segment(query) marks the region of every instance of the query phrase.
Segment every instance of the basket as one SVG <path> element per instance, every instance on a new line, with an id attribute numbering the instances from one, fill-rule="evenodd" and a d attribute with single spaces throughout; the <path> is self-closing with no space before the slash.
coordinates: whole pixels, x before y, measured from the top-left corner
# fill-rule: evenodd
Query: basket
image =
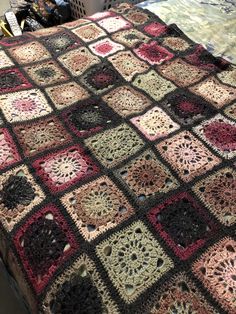
<path id="1" fill-rule="evenodd" d="M 105 11 L 109 9 L 113 6 L 120 3 L 125 2 L 129 2 L 133 4 L 135 4 L 145 1 L 143 0 L 128 0 L 130 1 L 124 0 L 70 0 L 72 17 L 76 19 L 80 18 L 84 16 L 88 16 L 101 11 Z"/>

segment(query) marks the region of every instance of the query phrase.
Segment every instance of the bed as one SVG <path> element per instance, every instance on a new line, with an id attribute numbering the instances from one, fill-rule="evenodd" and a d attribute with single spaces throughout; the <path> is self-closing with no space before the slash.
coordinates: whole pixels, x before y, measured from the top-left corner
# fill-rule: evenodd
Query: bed
<path id="1" fill-rule="evenodd" d="M 183 313 L 234 314 L 236 285 L 235 276 L 236 248 L 235 228 L 236 216 L 236 67 L 228 60 L 234 60 L 234 47 L 224 34 L 224 44 L 217 45 L 206 33 L 200 35 L 200 18 L 197 33 L 184 18 L 179 19 L 174 3 L 163 1 L 155 3 L 151 1 L 140 5 L 148 9 L 138 8 L 128 4 L 122 4 L 108 11 L 55 27 L 0 41 L 0 255 L 31 314 L 85 314 L 148 313 L 152 314 Z M 227 23 L 234 14 L 234 2 L 225 2 L 215 17 L 227 14 Z M 197 35 L 201 37 L 200 44 L 195 42 Z M 189 6 L 185 2 L 185 12 Z M 172 13 L 167 13 L 168 6 Z"/>

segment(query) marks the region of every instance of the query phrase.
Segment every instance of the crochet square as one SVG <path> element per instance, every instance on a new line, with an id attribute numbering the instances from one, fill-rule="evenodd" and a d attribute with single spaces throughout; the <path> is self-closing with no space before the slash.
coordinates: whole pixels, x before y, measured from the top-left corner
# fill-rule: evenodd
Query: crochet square
<path id="1" fill-rule="evenodd" d="M 215 117 L 205 121 L 200 124 L 193 129 L 197 135 L 209 145 L 218 153 L 222 156 L 227 159 L 233 159 L 236 155 L 236 123 L 230 120 L 219 114 L 215 116 Z"/>
<path id="2" fill-rule="evenodd" d="M 137 74 L 145 72 L 148 68 L 147 64 L 145 62 L 141 61 L 137 58 L 134 55 L 131 51 L 125 51 L 123 52 L 119 52 L 116 54 L 108 58 L 108 59 L 122 76 L 128 81 L 131 81 L 135 74 Z"/>
<path id="3" fill-rule="evenodd" d="M 14 66 L 14 63 L 13 62 L 7 55 L 4 51 L 0 51 L 0 69 L 6 68 L 7 67 Z"/>
<path id="4" fill-rule="evenodd" d="M 171 80 L 177 85 L 181 87 L 185 87 L 197 82 L 203 78 L 205 76 L 209 74 L 209 72 L 193 65 L 191 65 L 179 58 L 176 59 L 165 63 L 165 64 L 158 66 L 158 71 L 165 77 L 170 80 Z"/>
<path id="5" fill-rule="evenodd" d="M 135 29 L 130 29 L 126 30 L 120 31 L 112 35 L 113 40 L 114 40 L 130 48 L 134 48 L 137 44 L 144 42 L 147 42 L 150 38 L 144 34 L 139 31 Z"/>
<path id="6" fill-rule="evenodd" d="M 37 89 L 29 89 L 31 90 L 21 91 L 4 95 L 0 95 L 1 108 L 5 117 L 10 123 L 15 122 L 30 120 L 36 118 L 44 116 L 52 112 L 52 108 L 49 105 L 46 99 L 41 91 Z"/>
<path id="7" fill-rule="evenodd" d="M 100 94 L 108 90 L 121 81 L 121 77 L 119 73 L 115 71 L 115 69 L 110 65 L 105 63 L 101 63 L 101 64 L 90 68 L 86 73 L 86 74 L 82 76 L 81 81 L 84 85 L 88 87 L 92 92 L 96 94 Z"/>
<path id="8" fill-rule="evenodd" d="M 235 103 L 229 106 L 224 110 L 224 114 L 230 118 L 234 120 L 236 120 L 236 101 Z"/>
<path id="9" fill-rule="evenodd" d="M 63 113 L 62 115 L 63 121 L 65 121 L 71 130 L 79 137 L 86 137 L 98 132 L 106 128 L 111 126 L 112 122 L 116 123 L 119 121 L 119 117 L 108 107 L 104 105 L 100 99 L 92 98 L 85 101 L 79 103 Z"/>
<path id="10" fill-rule="evenodd" d="M 73 34 L 74 33 L 85 42 L 90 42 L 104 36 L 106 36 L 106 33 L 99 27 L 95 24 L 94 23 L 90 23 L 85 25 L 79 26 L 79 27 L 72 30 Z"/>
<path id="11" fill-rule="evenodd" d="M 172 94 L 168 95 L 166 99 L 162 103 L 162 107 L 168 111 L 177 121 L 184 125 L 190 125 L 206 118 L 215 114 L 217 110 L 213 107 L 203 99 L 193 94 L 188 93 L 184 90 L 180 90 L 173 95 Z"/>
<path id="12" fill-rule="evenodd" d="M 124 123 L 112 129 L 106 130 L 87 139 L 85 141 L 86 144 L 104 166 L 108 168 L 111 168 L 118 164 L 127 158 L 135 153 L 143 147 L 144 143 L 138 135 L 131 127 Z"/>
<path id="13" fill-rule="evenodd" d="M 190 91 L 200 96 L 211 103 L 214 106 L 219 109 L 223 107 L 225 105 L 236 99 L 236 88 L 230 87 L 227 85 L 222 84 L 218 79 L 214 77 L 211 77 L 190 88 L 189 87 Z"/>
<path id="14" fill-rule="evenodd" d="M 1 210 L 0 220 L 6 230 L 11 231 L 22 219 L 24 217 L 36 206 L 40 204 L 45 198 L 45 196 L 41 189 L 34 179 L 25 165 L 21 165 L 6 172 L 0 175 L 0 189 L 1 193 L 0 198 L 0 212 Z"/>
<path id="15" fill-rule="evenodd" d="M 69 225 L 58 208 L 53 204 L 49 204 L 38 210 L 24 222 L 15 235 L 13 241 L 22 264 L 27 274 L 28 279 L 32 285 L 38 295 L 47 284 L 61 264 L 67 260 L 78 248 L 78 244 L 75 239 L 74 235 L 70 229 Z M 40 249 L 40 255 L 39 252 L 39 247 Z"/>
<path id="16" fill-rule="evenodd" d="M 34 65 L 25 67 L 24 69 L 31 78 L 37 85 L 42 86 L 47 86 L 53 84 L 62 82 L 68 80 L 68 76 L 65 72 L 55 61 L 51 60 L 50 60 L 48 61 L 47 61 L 35 64 Z"/>
<path id="17" fill-rule="evenodd" d="M 120 30 L 129 28 L 133 25 L 130 23 L 122 17 L 120 16 L 116 16 L 114 17 L 109 17 L 102 20 L 98 22 L 99 25 L 105 29 L 108 33 L 112 33 Z"/>
<path id="18" fill-rule="evenodd" d="M 219 72 L 217 75 L 218 78 L 222 83 L 230 85 L 233 87 L 236 87 L 236 67 L 232 65 L 227 69 L 224 69 L 224 71 Z"/>
<path id="19" fill-rule="evenodd" d="M 90 45 L 89 46 L 89 47 L 94 54 L 102 57 L 106 57 L 116 52 L 124 49 L 124 46 L 115 42 L 108 38 L 106 38 L 101 40 L 100 40 Z"/>
<path id="20" fill-rule="evenodd" d="M 89 93 L 85 89 L 75 82 L 72 81 L 72 82 L 61 84 L 54 86 L 46 88 L 46 91 L 48 95 L 57 109 L 61 110 L 81 100 L 83 100 L 89 97 Z"/>
<path id="21" fill-rule="evenodd" d="M 115 174 L 120 181 L 122 185 L 128 188 L 129 193 L 131 192 L 135 198 L 138 203 L 143 203 L 147 201 L 151 198 L 159 198 L 163 197 L 164 193 L 168 193 L 170 191 L 179 187 L 179 183 L 173 176 L 169 170 L 156 157 L 152 150 L 147 150 L 136 158 L 131 161 L 127 163 L 122 167 L 116 170 Z"/>
<path id="22" fill-rule="evenodd" d="M 8 50 L 11 56 L 21 65 L 23 65 L 31 63 L 38 61 L 42 61 L 51 57 L 50 53 L 49 52 L 43 45 L 36 41 L 33 41 L 28 43 L 14 47 L 10 48 Z"/>
<path id="23" fill-rule="evenodd" d="M 208 241 L 216 231 L 216 227 L 212 222 L 204 208 L 187 192 L 183 192 L 175 195 L 168 199 L 164 202 L 150 210 L 148 214 L 148 218 L 162 238 L 164 239 L 178 257 L 182 260 L 186 260 Z"/>
<path id="24" fill-rule="evenodd" d="M 135 25 L 141 25 L 145 23 L 150 19 L 150 15 L 142 11 L 137 8 L 138 9 L 133 9 L 132 11 L 128 10 L 130 11 L 123 16 L 129 21 Z"/>
<path id="25" fill-rule="evenodd" d="M 143 90 L 155 100 L 158 101 L 162 99 L 165 95 L 175 90 L 176 86 L 171 82 L 162 77 L 155 71 L 151 70 L 147 72 L 148 73 L 138 75 L 134 80 L 132 84 L 137 87 Z"/>
<path id="26" fill-rule="evenodd" d="M 26 156 L 33 156 L 39 153 L 52 148 L 52 147 L 56 147 L 62 145 L 71 141 L 71 137 L 65 129 L 62 124 L 57 117 L 53 116 L 48 118 L 25 124 L 19 124 L 14 127 L 14 131 L 21 146 Z"/>
<path id="27" fill-rule="evenodd" d="M 88 49 L 84 47 L 79 48 L 71 51 L 64 54 L 57 59 L 70 71 L 70 72 L 73 76 L 77 76 L 82 74 L 93 65 L 100 63 L 100 59 L 96 56 L 93 55 Z"/>
<path id="28" fill-rule="evenodd" d="M 226 67 L 227 61 L 223 61 L 223 59 L 217 58 L 215 57 L 211 54 L 201 45 L 196 45 L 193 51 L 189 54 L 184 57 L 185 60 L 190 63 L 202 69 L 207 70 L 210 72 L 213 71 L 221 71 Z"/>
<path id="29" fill-rule="evenodd" d="M 142 59 L 148 62 L 152 65 L 158 64 L 158 65 L 173 58 L 175 56 L 165 48 L 159 45 L 158 44 L 156 41 L 152 41 L 148 43 L 142 43 L 138 48 L 134 49 L 134 52 Z"/>
<path id="30" fill-rule="evenodd" d="M 103 313 L 104 310 L 106 313 L 119 314 L 118 308 L 111 298 L 109 291 L 102 281 L 94 263 L 86 254 L 82 254 L 76 261 L 54 280 L 54 281 L 42 302 L 42 309 L 48 313 L 60 313 L 62 307 L 65 312 L 70 312 L 73 307 L 73 313 Z"/>
<path id="31" fill-rule="evenodd" d="M 4 69 L 0 70 L 0 95 L 7 92 L 12 92 L 25 89 L 32 87 L 31 83 L 26 78 L 19 69 L 15 68 L 12 68 L 8 69 Z"/>
<path id="32" fill-rule="evenodd" d="M 199 140 L 188 131 L 183 131 L 168 139 L 161 142 L 156 146 L 159 151 L 163 157 L 168 161 L 171 166 L 179 175 L 184 182 L 189 182 L 197 176 L 199 176 L 205 173 L 210 170 L 221 162 L 219 158 L 213 155 Z"/>
<path id="33" fill-rule="evenodd" d="M 196 184 L 194 185 L 193 190 L 205 205 L 218 220 L 223 224 L 227 226 L 230 226 L 236 223 L 236 196 L 235 189 L 236 175 L 236 171 L 231 168 L 227 167 L 219 170 L 213 174 L 201 180 Z"/>
<path id="34" fill-rule="evenodd" d="M 180 273 L 172 278 L 167 284 L 163 286 L 155 297 L 155 301 L 153 307 L 151 307 L 150 312 L 151 314 L 172 313 L 188 313 L 199 313 L 216 314 L 215 310 L 207 302 L 194 283 L 189 278 L 185 273 Z"/>
<path id="35" fill-rule="evenodd" d="M 172 120 L 162 109 L 157 106 L 155 106 L 144 114 L 133 118 L 130 120 L 144 135 L 148 140 L 153 141 L 160 138 L 168 136 L 171 133 L 179 129 L 179 125 Z"/>
<path id="36" fill-rule="evenodd" d="M 62 31 L 50 36 L 45 37 L 44 36 L 42 40 L 44 44 L 49 50 L 52 54 L 57 55 L 65 52 L 71 49 L 72 49 L 76 48 L 82 44 L 80 40 L 75 35 L 68 31 L 64 30 L 62 30 Z"/>
<path id="37" fill-rule="evenodd" d="M 84 151 L 79 145 L 75 145 L 44 156 L 38 159 L 33 162 L 33 166 L 35 169 L 36 173 L 50 190 L 53 194 L 64 190 L 77 183 L 98 173 L 99 169 L 91 159 Z"/>
<path id="38" fill-rule="evenodd" d="M 151 101 L 145 96 L 131 87 L 127 85 L 123 85 L 114 89 L 108 93 L 103 96 L 103 100 L 115 111 L 120 115 L 123 117 L 126 117 L 130 115 L 139 113 L 144 110 L 151 105 Z"/>
<path id="39" fill-rule="evenodd" d="M 220 241 L 208 249 L 198 260 L 193 266 L 192 269 L 194 273 L 203 284 L 213 297 L 215 299 L 220 303 L 224 310 L 230 313 L 234 312 L 236 304 L 235 295 L 235 277 L 236 241 L 229 237 Z"/>
<path id="40" fill-rule="evenodd" d="M 16 146 L 13 139 L 9 132 L 6 128 L 0 128 L 0 170 L 4 169 L 5 167 L 9 166 L 18 161 L 21 160 L 21 159 Z"/>
<path id="41" fill-rule="evenodd" d="M 100 243 L 96 248 L 97 254 L 101 260 L 113 284 L 122 298 L 124 299 L 126 303 L 131 303 L 142 293 L 159 279 L 172 268 L 174 265 L 172 261 L 164 252 L 161 246 L 154 238 L 142 222 L 138 221 L 115 233 L 106 240 Z"/>
<path id="42" fill-rule="evenodd" d="M 123 221 L 129 218 L 134 213 L 133 209 L 123 194 L 107 176 L 103 176 L 98 179 L 79 188 L 63 196 L 61 200 L 65 208 L 72 218 L 81 233 L 86 240 L 90 241 L 106 231 L 117 226 Z"/>
<path id="43" fill-rule="evenodd" d="M 187 41 L 180 37 L 168 36 L 166 37 L 164 37 L 162 41 L 162 45 L 166 47 L 171 49 L 172 51 L 180 53 L 184 52 L 190 48 L 191 46 Z"/>
<path id="44" fill-rule="evenodd" d="M 0 43 L 0 47 L 2 46 L 9 47 L 18 45 L 23 44 L 31 40 L 32 40 L 32 36 L 28 33 L 24 33 L 23 35 L 19 36 L 10 37 L 6 37 L 2 38 Z"/>
<path id="45" fill-rule="evenodd" d="M 143 28 L 145 32 L 149 35 L 153 37 L 159 37 L 161 35 L 166 33 L 168 29 L 167 25 L 163 24 L 159 22 L 150 22 L 152 23 L 148 24 Z"/>

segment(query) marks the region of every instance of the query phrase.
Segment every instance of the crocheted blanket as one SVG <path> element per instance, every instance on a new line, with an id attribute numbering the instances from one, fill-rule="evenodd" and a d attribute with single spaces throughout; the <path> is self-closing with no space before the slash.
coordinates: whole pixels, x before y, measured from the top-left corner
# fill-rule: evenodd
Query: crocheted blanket
<path id="1" fill-rule="evenodd" d="M 236 301 L 236 243 L 235 234 L 236 212 L 236 172 L 235 167 L 236 145 L 236 69 L 224 60 L 215 58 L 188 38 L 174 25 L 167 26 L 156 16 L 147 11 L 123 4 L 114 9 L 63 25 L 0 41 L 0 210 L 0 251 L 5 263 L 16 280 L 33 313 L 68 314 L 137 313 L 235 313 Z"/>

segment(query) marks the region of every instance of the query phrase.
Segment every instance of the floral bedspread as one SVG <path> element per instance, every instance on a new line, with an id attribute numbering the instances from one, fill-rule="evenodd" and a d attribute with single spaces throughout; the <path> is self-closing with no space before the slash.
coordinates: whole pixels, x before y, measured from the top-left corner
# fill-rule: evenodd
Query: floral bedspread
<path id="1" fill-rule="evenodd" d="M 213 54 L 217 56 L 221 56 L 229 60 L 234 63 L 236 63 L 236 0 L 150 0 L 142 3 L 139 6 L 146 8 L 158 15 L 163 20 L 168 24 L 172 23 L 176 23 L 181 29 L 187 35 L 193 40 L 202 44 Z"/>

